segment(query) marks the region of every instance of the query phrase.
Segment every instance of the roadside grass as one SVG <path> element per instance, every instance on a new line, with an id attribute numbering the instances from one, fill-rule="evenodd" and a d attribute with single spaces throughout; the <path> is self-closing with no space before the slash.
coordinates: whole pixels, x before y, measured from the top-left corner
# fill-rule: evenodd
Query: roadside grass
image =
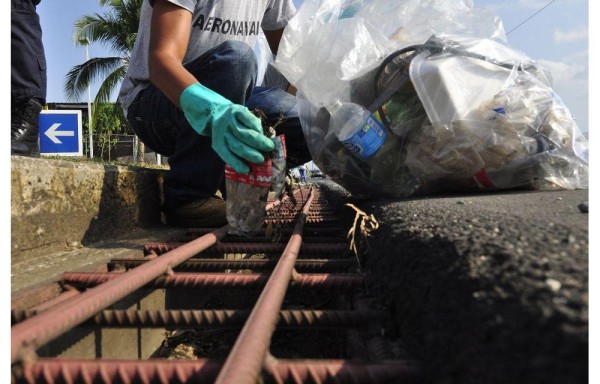
<path id="1" fill-rule="evenodd" d="M 119 166 L 140 168 L 161 169 L 168 170 L 170 166 L 166 165 L 160 165 L 152 163 L 135 163 L 120 161 L 108 161 L 101 159 L 96 158 L 92 159 L 85 157 L 56 156 L 44 156 L 41 158 L 48 160 L 55 160 L 75 162 L 84 163 L 90 163 L 102 165 L 106 165 Z"/>

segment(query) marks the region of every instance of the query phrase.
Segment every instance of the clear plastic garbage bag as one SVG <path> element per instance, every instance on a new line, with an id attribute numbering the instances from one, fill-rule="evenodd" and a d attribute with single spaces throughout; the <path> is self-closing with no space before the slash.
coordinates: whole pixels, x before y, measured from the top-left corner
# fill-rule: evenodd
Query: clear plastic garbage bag
<path id="1" fill-rule="evenodd" d="M 451 190 L 461 191 L 523 187 L 542 189 L 563 188 L 587 188 L 588 172 L 588 142 L 559 96 L 553 92 L 551 74 L 525 54 L 508 46 L 500 19 L 489 11 L 473 7 L 472 1 L 460 0 L 306 0 L 284 32 L 275 66 L 298 90 L 299 111 L 304 133 L 314 161 L 321 170 L 355 195 L 401 197 Z"/>

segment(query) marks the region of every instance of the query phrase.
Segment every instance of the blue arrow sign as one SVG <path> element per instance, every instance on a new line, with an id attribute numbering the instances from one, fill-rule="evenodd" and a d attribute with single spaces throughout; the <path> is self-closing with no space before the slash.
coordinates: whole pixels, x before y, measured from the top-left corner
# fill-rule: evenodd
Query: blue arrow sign
<path id="1" fill-rule="evenodd" d="M 40 139 L 40 155 L 83 156 L 82 133 L 82 112 L 79 110 L 45 110 L 40 113 L 39 119 Z"/>

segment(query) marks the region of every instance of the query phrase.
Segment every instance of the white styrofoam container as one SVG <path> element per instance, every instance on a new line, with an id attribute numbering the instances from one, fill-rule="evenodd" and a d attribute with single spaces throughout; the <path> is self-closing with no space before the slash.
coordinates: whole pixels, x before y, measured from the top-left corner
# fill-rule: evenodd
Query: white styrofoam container
<path id="1" fill-rule="evenodd" d="M 424 51 L 415 57 L 411 62 L 409 72 L 411 80 L 431 122 L 436 123 L 449 123 L 453 121 L 474 118 L 481 104 L 492 100 L 494 96 L 501 91 L 511 74 L 511 70 L 479 59 L 453 54 L 430 55 L 429 51 Z M 498 60 L 514 61 L 519 58 L 513 53 L 507 53 L 509 48 L 492 40 L 481 40 L 476 45 L 470 47 L 469 51 L 488 56 Z"/>

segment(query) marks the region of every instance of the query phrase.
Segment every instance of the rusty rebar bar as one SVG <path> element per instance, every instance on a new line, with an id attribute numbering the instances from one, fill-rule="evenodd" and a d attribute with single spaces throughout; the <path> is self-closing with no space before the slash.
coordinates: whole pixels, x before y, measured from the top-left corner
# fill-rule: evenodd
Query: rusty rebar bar
<path id="1" fill-rule="evenodd" d="M 82 323 L 81 326 L 121 328 L 153 328 L 176 327 L 186 328 L 190 327 L 197 328 L 238 328 L 242 326 L 250 314 L 250 310 L 108 310 L 104 310 Z M 316 329 L 361 328 L 369 326 L 372 322 L 383 316 L 380 312 L 374 311 L 309 310 L 281 310 L 277 322 L 277 328 L 288 329 L 302 329 L 307 328 Z M 12 310 L 11 315 L 11 322 L 17 323 L 32 317 L 40 312 L 32 310 Z"/>
<path id="2" fill-rule="evenodd" d="M 142 361 L 134 360 L 116 360 L 50 359 L 46 358 L 13 370 L 13 374 L 19 383 L 32 384 L 63 384 L 67 383 L 88 384 L 162 384 L 213 383 L 221 367 L 221 363 L 209 360 L 171 360 L 155 359 Z"/>
<path id="3" fill-rule="evenodd" d="M 318 224 L 331 225 L 331 223 L 338 223 L 339 219 L 336 217 L 312 217 L 306 220 L 306 224 Z M 294 218 L 283 218 L 281 219 L 265 218 L 264 223 L 271 223 L 275 224 L 280 223 L 294 223 L 296 219 Z"/>
<path id="4" fill-rule="evenodd" d="M 89 384 L 156 384 L 213 383 L 222 367 L 220 362 L 205 359 L 191 360 L 174 360 L 156 359 L 140 361 L 136 360 L 111 360 L 53 359 L 43 358 L 32 364 L 12 371 L 18 383 L 31 384 L 62 384 L 66 383 Z M 270 366 L 267 375 L 271 381 L 278 383 L 368 383 L 376 384 L 385 383 L 416 383 L 422 381 L 422 368 L 419 363 L 409 360 L 398 360 L 379 363 L 368 363 L 343 360 L 280 360 Z"/>
<path id="5" fill-rule="evenodd" d="M 237 270 L 272 270 L 275 266 L 278 260 L 274 259 L 259 260 L 261 259 L 239 260 L 207 259 L 191 259 L 179 265 L 175 271 L 212 272 L 222 271 L 226 269 Z M 358 267 L 357 262 L 352 259 L 304 259 L 296 261 L 295 267 L 297 271 L 301 271 L 312 272 L 316 271 L 323 272 L 331 272 L 344 271 L 349 269 Z M 112 259 L 109 265 L 114 268 L 118 266 L 127 269 L 134 268 L 148 262 L 141 259 Z"/>
<path id="6" fill-rule="evenodd" d="M 272 244 L 276 243 L 281 244 L 289 240 L 289 232 L 287 235 L 282 233 L 282 237 L 279 241 L 275 242 L 273 237 L 260 236 L 248 237 L 239 237 L 233 236 L 225 237 L 219 244 L 250 244 L 254 243 L 265 244 Z M 303 237 L 303 243 L 322 244 L 347 244 L 347 239 L 346 234 L 340 233 L 336 236 L 330 236 L 324 235 Z"/>
<path id="7" fill-rule="evenodd" d="M 258 289 L 264 287 L 270 277 L 269 273 L 260 274 L 250 273 L 246 274 L 224 273 L 189 273 L 181 272 L 159 277 L 148 283 L 149 287 L 155 288 L 178 289 L 238 288 L 251 289 Z M 300 274 L 292 283 L 293 288 L 310 289 L 329 289 L 343 291 L 363 286 L 365 282 L 365 276 L 361 274 Z M 62 281 L 80 288 L 85 288 L 97 286 L 118 278 L 122 275 L 137 270 L 133 269 L 128 272 L 98 273 L 78 272 L 64 272 Z"/>
<path id="8" fill-rule="evenodd" d="M 297 209 L 281 207 L 268 212 L 267 215 L 271 215 L 294 216 L 301 212 Z M 335 216 L 335 211 L 327 208 L 322 209 L 314 210 L 309 211 L 308 217 L 321 215 L 326 216 Z"/>
<path id="9" fill-rule="evenodd" d="M 104 285 L 87 291 L 72 299 L 66 301 L 32 318 L 11 327 L 11 362 L 14 363 L 22 359 L 32 351 L 52 340 L 138 289 L 152 281 L 169 270 L 190 258 L 196 254 L 216 243 L 218 239 L 226 234 L 228 228 L 226 226 L 218 230 L 195 240 L 136 269 L 121 274 Z"/>
<path id="10" fill-rule="evenodd" d="M 282 253 L 286 247 L 286 244 L 268 243 L 264 244 L 256 243 L 219 243 L 203 251 L 203 254 L 215 253 L 219 254 L 232 253 L 265 253 L 269 254 L 278 253 Z M 337 243 L 332 244 L 316 243 L 304 244 L 301 246 L 300 253 L 312 254 L 316 255 L 320 254 L 325 255 L 332 253 L 343 253 L 347 252 L 348 248 L 347 244 Z M 187 243 L 150 243 L 145 245 L 145 252 L 149 253 L 154 252 L 160 255 L 178 248 Z"/>
<path id="11" fill-rule="evenodd" d="M 302 213 L 298 218 L 292 235 L 279 261 L 267 283 L 225 362 L 217 378 L 216 383 L 252 384 L 256 383 L 268 354 L 271 338 L 276 326 L 278 315 L 294 270 L 294 266 L 302 245 L 302 235 L 304 223 L 312 201 L 317 193 L 311 189 L 308 199 L 305 204 Z"/>
<path id="12" fill-rule="evenodd" d="M 327 226 L 329 227 L 311 227 L 307 225 L 304 229 L 304 233 L 305 235 L 309 234 L 316 235 L 332 234 L 345 236 L 348 230 L 341 227 Z M 190 228 L 185 232 L 189 236 L 200 236 L 211 232 L 215 229 L 203 228 Z M 278 230 L 285 235 L 289 235 L 293 232 L 293 228 L 285 227 Z M 229 236 L 225 236 L 222 240 L 222 242 L 226 242 Z"/>

